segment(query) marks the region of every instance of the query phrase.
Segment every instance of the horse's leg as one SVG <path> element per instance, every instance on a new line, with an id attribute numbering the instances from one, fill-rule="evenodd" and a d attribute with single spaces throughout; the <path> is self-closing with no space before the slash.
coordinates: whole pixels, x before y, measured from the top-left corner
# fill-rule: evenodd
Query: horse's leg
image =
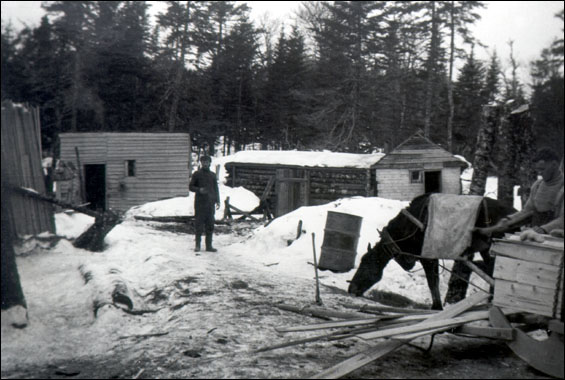
<path id="1" fill-rule="evenodd" d="M 484 268 L 485 273 L 492 277 L 493 276 L 495 260 L 490 254 L 488 249 L 480 252 L 481 257 L 483 258 L 483 262 L 485 263 L 485 270 Z M 494 286 L 490 285 L 490 293 L 494 295 Z"/>
<path id="2" fill-rule="evenodd" d="M 494 266 L 494 258 L 492 258 L 489 252 L 489 250 L 485 250 L 480 252 L 480 254 L 482 258 L 485 265 L 485 271 L 489 276 L 493 276 Z"/>
<path id="3" fill-rule="evenodd" d="M 429 288 L 431 293 L 433 302 L 432 309 L 437 310 L 442 310 L 441 295 L 439 289 L 439 265 L 438 260 L 424 259 L 420 261 L 424 269 Z"/>
<path id="4" fill-rule="evenodd" d="M 445 302 L 450 304 L 458 302 L 465 298 L 468 287 L 468 283 L 470 279 L 472 271 L 470 268 L 461 261 L 455 261 L 455 262 L 452 268 L 452 272 L 448 284 L 448 290 L 446 296 Z M 467 251 L 462 254 L 472 260 L 474 253 Z"/>

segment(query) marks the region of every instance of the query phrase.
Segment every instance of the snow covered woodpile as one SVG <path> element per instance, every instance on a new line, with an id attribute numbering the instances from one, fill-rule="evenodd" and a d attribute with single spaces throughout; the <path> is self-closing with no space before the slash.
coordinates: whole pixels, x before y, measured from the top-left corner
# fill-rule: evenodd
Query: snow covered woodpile
<path id="1" fill-rule="evenodd" d="M 190 134 L 184 133 L 60 133 L 61 151 L 60 160 L 77 163 L 81 187 L 80 191 L 82 200 L 90 203 L 89 207 L 95 209 L 125 211 L 134 206 L 161 199 L 179 196 L 186 196 L 188 192 Z M 70 181 L 59 181 L 57 188 L 59 196 L 66 191 L 66 186 L 70 186 Z"/>
<path id="2" fill-rule="evenodd" d="M 222 159 L 226 172 L 225 184 L 232 187 L 243 186 L 268 202 L 270 208 L 278 217 L 303 206 L 324 204 L 341 198 L 357 196 L 374 196 L 374 185 L 375 181 L 370 169 L 372 165 L 382 158 L 383 154 L 358 154 L 323 152 L 279 151 L 242 151 Z"/>
<path id="3" fill-rule="evenodd" d="M 461 183 L 460 178 L 462 170 L 468 167 L 466 162 L 450 153 L 423 136 L 420 131 L 402 143 L 372 166 L 376 176 L 376 196 L 386 198 L 406 201 L 428 192 L 439 192 L 451 194 L 461 194 Z"/>

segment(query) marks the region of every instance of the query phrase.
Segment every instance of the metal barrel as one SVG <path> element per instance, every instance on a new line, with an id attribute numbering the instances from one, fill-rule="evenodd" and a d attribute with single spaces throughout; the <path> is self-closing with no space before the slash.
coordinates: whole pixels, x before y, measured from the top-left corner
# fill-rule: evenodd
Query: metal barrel
<path id="1" fill-rule="evenodd" d="M 321 254 L 318 266 L 319 270 L 330 270 L 334 272 L 346 272 L 354 268 L 355 259 L 362 221 L 362 217 L 355 215 L 331 211 L 328 211 L 327 216 L 323 242 L 321 249 Z"/>

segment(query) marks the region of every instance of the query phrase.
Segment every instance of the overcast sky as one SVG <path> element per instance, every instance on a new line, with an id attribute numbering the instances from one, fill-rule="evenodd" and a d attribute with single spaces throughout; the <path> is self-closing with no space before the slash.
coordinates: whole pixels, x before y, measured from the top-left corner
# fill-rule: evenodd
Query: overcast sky
<path id="1" fill-rule="evenodd" d="M 476 53 L 479 58 L 486 60 L 495 48 L 504 68 L 509 68 L 509 55 L 508 40 L 514 40 L 514 54 L 522 68 L 521 78 L 526 81 L 530 61 L 538 57 L 542 49 L 548 46 L 557 36 L 563 36 L 563 23 L 554 15 L 563 8 L 563 1 L 485 1 L 487 8 L 480 11 L 482 18 L 474 28 L 474 35 L 489 48 L 476 48 Z M 38 25 L 40 19 L 44 13 L 40 6 L 42 1 L 2 1 L 1 7 L 2 15 L 2 24 L 10 20 L 15 28 L 19 29 L 25 23 L 32 26 Z M 299 7 L 301 1 L 247 1 L 252 8 L 252 18 L 256 20 L 265 13 L 269 13 L 271 18 L 279 18 L 288 25 L 295 9 Z"/>

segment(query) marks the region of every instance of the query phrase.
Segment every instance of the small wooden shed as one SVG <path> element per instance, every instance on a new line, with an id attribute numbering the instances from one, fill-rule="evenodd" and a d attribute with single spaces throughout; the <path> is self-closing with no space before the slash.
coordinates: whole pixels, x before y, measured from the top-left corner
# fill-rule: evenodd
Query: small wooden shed
<path id="1" fill-rule="evenodd" d="M 460 178 L 462 170 L 468 166 L 464 160 L 458 158 L 446 150 L 430 141 L 419 131 L 402 143 L 372 166 L 376 179 L 376 195 L 384 198 L 408 201 L 419 195 L 430 192 L 438 192 L 450 194 L 461 194 L 461 183 Z"/>
<path id="2" fill-rule="evenodd" d="M 280 216 L 303 206 L 324 204 L 344 197 L 361 196 L 373 196 L 375 179 L 371 167 L 382 158 L 384 154 L 359 154 L 320 152 L 287 151 L 241 151 L 225 158 L 224 165 L 226 172 L 226 185 L 233 187 L 241 186 L 255 193 L 259 198 L 264 198 L 276 216 Z"/>
<path id="3" fill-rule="evenodd" d="M 186 196 L 188 192 L 190 157 L 190 138 L 188 133 L 60 133 L 60 160 L 76 163 L 80 182 L 80 194 L 83 202 L 88 202 L 91 209 L 111 210 L 123 212 L 134 206 L 153 201 L 178 196 Z M 58 181 L 57 186 L 58 195 L 67 191 L 66 186 L 70 186 L 70 181 Z"/>

